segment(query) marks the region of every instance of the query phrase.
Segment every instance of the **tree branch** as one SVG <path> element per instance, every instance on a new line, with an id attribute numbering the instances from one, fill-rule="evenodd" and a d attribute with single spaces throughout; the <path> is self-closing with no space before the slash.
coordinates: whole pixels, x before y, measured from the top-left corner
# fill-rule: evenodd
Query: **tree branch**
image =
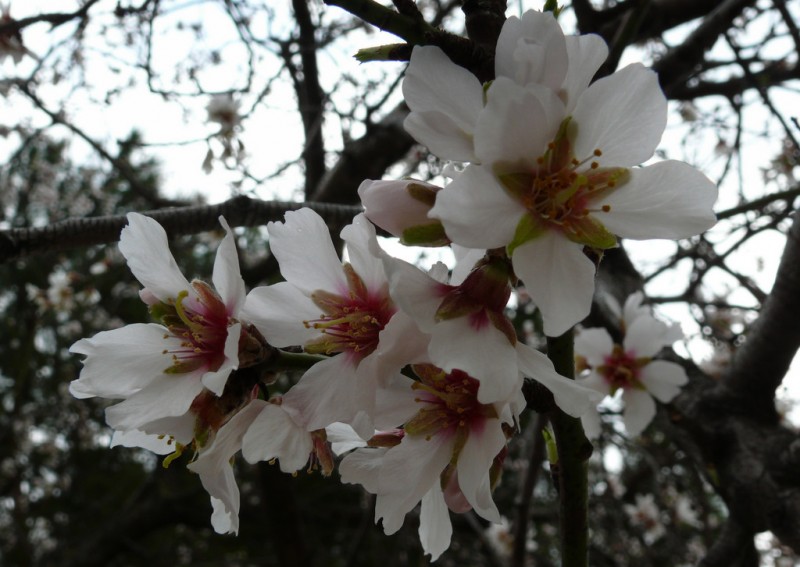
<path id="1" fill-rule="evenodd" d="M 332 226 L 342 226 L 363 210 L 358 206 L 348 206 L 335 204 L 259 201 L 244 196 L 240 196 L 216 205 L 186 207 L 156 210 L 144 213 L 158 221 L 171 236 L 193 234 L 219 228 L 218 217 L 223 215 L 231 226 L 261 226 L 270 221 L 281 220 L 285 212 L 305 207 L 315 210 Z M 18 258 L 38 253 L 56 251 L 118 241 L 121 229 L 128 223 L 124 215 L 70 219 L 39 228 L 15 229 L 0 231 L 0 264 Z"/>

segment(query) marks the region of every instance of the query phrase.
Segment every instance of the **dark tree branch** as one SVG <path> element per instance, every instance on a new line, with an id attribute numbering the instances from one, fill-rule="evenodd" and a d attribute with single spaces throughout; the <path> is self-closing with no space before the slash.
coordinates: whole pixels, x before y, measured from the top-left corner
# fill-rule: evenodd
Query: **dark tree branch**
<path id="1" fill-rule="evenodd" d="M 0 36 L 11 35 L 31 25 L 38 23 L 50 23 L 54 28 L 76 19 L 83 19 L 87 17 L 88 11 L 100 0 L 88 0 L 83 6 L 74 12 L 66 13 L 46 13 L 20 19 L 12 19 L 0 24 Z"/>
<path id="2" fill-rule="evenodd" d="M 738 349 L 730 371 L 725 377 L 723 384 L 750 404 L 759 407 L 761 415 L 770 410 L 774 412 L 773 402 L 775 390 L 781 383 L 800 344 L 800 327 L 797 323 L 800 317 L 800 235 L 800 223 L 796 214 L 788 236 L 773 288 L 762 308 L 760 316 L 748 332 L 745 343 Z"/>
<path id="3" fill-rule="evenodd" d="M 751 5 L 754 0 L 724 0 L 714 10 L 707 14 L 698 26 L 681 44 L 674 47 L 654 64 L 653 68 L 659 75 L 662 86 L 667 93 L 677 84 L 681 83 L 698 68 L 703 59 L 705 52 L 712 46 L 719 36 L 725 33 L 730 27 L 733 21 L 745 7 Z"/>
<path id="4" fill-rule="evenodd" d="M 307 0 L 291 0 L 299 32 L 298 43 L 302 68 L 300 75 L 295 68 L 291 75 L 294 83 L 305 133 L 305 144 L 303 154 L 305 165 L 305 195 L 308 200 L 314 189 L 325 173 L 325 150 L 322 129 L 325 96 L 319 82 L 319 74 L 316 55 L 317 47 L 315 36 L 316 28 L 312 21 Z M 291 62 L 291 55 L 286 58 L 288 66 Z"/>
<path id="5" fill-rule="evenodd" d="M 361 211 L 361 207 L 319 203 L 273 202 L 259 201 L 242 195 L 216 205 L 185 207 L 150 211 L 145 213 L 161 223 L 170 236 L 192 234 L 219 228 L 218 217 L 223 215 L 231 226 L 261 226 L 270 221 L 281 220 L 286 211 L 309 207 L 319 213 L 331 226 L 343 226 Z M 108 243 L 118 241 L 121 229 L 128 223 L 124 215 L 71 219 L 51 224 L 40 228 L 0 230 L 0 263 L 33 254 Z"/>

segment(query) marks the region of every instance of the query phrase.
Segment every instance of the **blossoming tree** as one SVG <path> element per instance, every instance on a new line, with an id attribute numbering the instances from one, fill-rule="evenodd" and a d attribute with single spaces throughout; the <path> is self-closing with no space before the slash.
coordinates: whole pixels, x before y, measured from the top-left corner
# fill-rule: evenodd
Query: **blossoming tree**
<path id="1" fill-rule="evenodd" d="M 463 1 L 461 21 L 452 3 L 395 1 L 392 9 L 371 0 L 292 1 L 293 32 L 280 29 L 281 9 L 266 7 L 266 29 L 255 4 L 226 2 L 223 9 L 247 52 L 244 88 L 212 89 L 200 63 L 185 71 L 213 131 L 204 139 L 198 171 L 228 170 L 240 195 L 218 205 L 194 205 L 159 194 L 154 165 L 132 161 L 144 142 L 133 134 L 115 156 L 51 102 L 41 85 L 47 69 L 56 83 L 57 61 L 31 50 L 23 32 L 38 22 L 85 27 L 108 16 L 119 29 L 136 20 L 146 24 L 144 71 L 149 91 L 169 100 L 183 97 L 180 87 L 162 89 L 153 49 L 169 10 L 159 2 L 122 5 L 101 16 L 103 1 L 89 0 L 73 12 L 14 19 L 6 9 L 0 24 L 0 52 L 15 69 L 29 62 L 32 75 L 0 82 L 6 92 L 81 138 L 112 167 L 57 173 L 68 161 L 63 147 L 17 124 L 13 134 L 28 137 L 11 160 L 3 191 L 14 197 L 0 236 L 1 259 L 16 271 L 0 304 L 8 314 L 9 394 L 4 398 L 13 439 L 5 462 L 11 490 L 0 516 L 21 530 L 0 548 L 11 562 L 46 564 L 63 551 L 67 564 L 136 564 L 138 545 L 164 537 L 175 563 L 192 563 L 221 540 L 215 558 L 258 557 L 267 530 L 280 565 L 436 562 L 525 565 L 527 560 L 565 565 L 670 564 L 696 562 L 707 565 L 757 565 L 755 534 L 769 529 L 789 554 L 800 551 L 800 475 L 796 432 L 780 420 L 774 396 L 797 349 L 797 226 L 789 222 L 796 187 L 725 206 L 729 158 L 717 179 L 663 149 L 670 99 L 689 100 L 706 91 L 726 94 L 740 113 L 742 92 L 755 91 L 774 115 L 788 143 L 766 184 L 788 182 L 799 152 L 793 130 L 763 86 L 791 79 L 796 59 L 751 68 L 753 53 L 732 30 L 771 12 L 776 19 L 769 39 L 800 42 L 792 11 L 784 2 L 751 15 L 744 2 L 619 5 L 602 9 L 575 1 L 570 13 L 553 1 L 513 15 L 502 1 Z M 397 80 L 370 79 L 377 90 L 336 115 L 342 127 L 366 112 L 362 137 L 344 136 L 338 163 L 329 165 L 328 103 L 342 103 L 316 57 L 344 29 L 365 75 L 403 65 Z M 266 138 L 246 138 L 263 107 L 285 72 L 297 98 L 303 139 L 300 158 L 265 174 L 257 162 Z M 788 235 L 770 294 L 725 261 L 766 227 Z M 696 366 L 696 341 L 649 304 L 691 302 L 704 332 L 737 351 L 720 366 Z M 664 51 L 639 54 L 643 62 L 620 64 L 624 49 L 701 15 L 709 16 Z M 121 511 L 62 512 L 38 523 L 26 520 L 41 502 L 96 502 L 116 500 Z M 276 201 L 268 188 L 290 169 L 302 169 L 305 202 Z M 734 309 L 708 268 L 735 274 L 739 285 L 759 303 Z M 723 65 L 707 50 L 719 36 L 746 80 L 701 73 Z M 22 418 L 46 396 L 60 400 L 68 425 Z M 93 244 L 105 245 L 65 259 L 45 284 L 36 257 Z M 58 474 L 58 457 L 40 461 L 38 446 L 92 458 Z M 107 446 L 120 447 L 98 481 L 81 486 L 78 472 L 106 458 Z M 271 43 L 280 71 L 266 78 L 258 74 L 256 47 Z M 403 41 L 374 44 L 352 31 L 375 25 Z M 193 252 L 167 235 L 219 232 Z M 654 242 L 679 241 L 655 268 L 647 264 Z M 674 108 L 688 124 L 702 124 L 700 104 Z M 36 351 L 49 357 L 34 374 L 25 353 Z M 57 191 L 48 208 L 30 207 L 49 187 Z M 747 333 L 723 317 L 746 312 Z M 92 537 L 78 538 L 83 522 L 96 526 Z M 679 270 L 684 257 L 694 261 L 691 276 Z M 327 526 L 309 534 L 315 513 Z M 210 65 L 223 58 L 222 47 L 209 53 Z M 422 249 L 427 265 L 408 261 Z M 138 283 L 129 282 L 115 249 Z M 732 226 L 715 229 L 718 219 L 734 219 Z M 731 151 L 742 152 L 741 130 Z M 49 316 L 52 334 L 38 329 Z M 64 552 L 66 538 L 82 544 Z"/>

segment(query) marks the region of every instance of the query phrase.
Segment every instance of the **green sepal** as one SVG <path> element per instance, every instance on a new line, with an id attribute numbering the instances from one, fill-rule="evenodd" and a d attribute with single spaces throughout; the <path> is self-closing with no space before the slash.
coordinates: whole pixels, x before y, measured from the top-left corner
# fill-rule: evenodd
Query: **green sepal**
<path id="1" fill-rule="evenodd" d="M 533 182 L 533 178 L 532 174 L 523 172 L 507 173 L 496 173 L 497 178 L 510 195 L 518 200 L 524 202 L 530 195 Z"/>
<path id="2" fill-rule="evenodd" d="M 617 240 L 616 236 L 609 232 L 602 223 L 590 216 L 587 216 L 582 219 L 571 223 L 570 228 L 565 234 L 571 241 L 597 249 L 605 250 L 617 247 Z"/>
<path id="3" fill-rule="evenodd" d="M 150 305 L 148 309 L 151 316 L 155 321 L 162 321 L 166 318 L 178 318 L 176 310 L 174 306 L 161 302 Z M 169 326 L 168 322 L 163 324 Z"/>
<path id="4" fill-rule="evenodd" d="M 437 221 L 430 224 L 412 226 L 404 230 L 400 239 L 401 243 L 408 246 L 440 247 L 449 245 L 450 241 L 446 234 L 443 225 Z"/>
<path id="5" fill-rule="evenodd" d="M 520 246 L 540 236 L 546 231 L 546 227 L 530 214 L 525 214 L 517 225 L 513 239 L 506 247 L 507 254 L 510 258 L 516 249 Z"/>
<path id="6" fill-rule="evenodd" d="M 435 202 L 437 191 L 429 186 L 418 183 L 410 182 L 406 187 L 407 193 L 415 200 L 422 203 L 427 206 L 432 208 L 435 204 Z"/>
<path id="7" fill-rule="evenodd" d="M 559 7 L 557 0 L 546 0 L 543 8 L 543 12 L 552 12 L 555 18 L 558 18 L 560 14 L 564 7 Z"/>

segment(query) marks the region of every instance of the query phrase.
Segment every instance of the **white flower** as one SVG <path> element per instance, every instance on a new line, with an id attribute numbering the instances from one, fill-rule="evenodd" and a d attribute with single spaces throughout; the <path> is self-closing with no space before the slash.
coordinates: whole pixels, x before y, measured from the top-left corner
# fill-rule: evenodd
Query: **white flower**
<path id="1" fill-rule="evenodd" d="M 666 404 L 676 397 L 688 379 L 684 370 L 678 363 L 651 359 L 664 347 L 670 345 L 682 336 L 678 326 L 664 323 L 647 314 L 641 314 L 628 326 L 622 345 L 615 344 L 608 332 L 601 328 L 591 328 L 580 331 L 575 338 L 575 353 L 579 360 L 579 369 L 585 370 L 585 377 L 579 379 L 580 383 L 606 396 L 615 394 L 621 390 L 624 403 L 623 419 L 628 433 L 634 436 L 640 434 L 657 413 L 654 398 Z M 600 432 L 600 420 L 596 410 L 581 417 L 588 437 L 597 437 Z"/>
<path id="2" fill-rule="evenodd" d="M 335 355 L 315 364 L 283 398 L 283 406 L 297 422 L 311 431 L 322 429 L 334 422 L 344 422 L 355 426 L 359 432 L 367 435 L 372 432 L 371 418 L 376 386 L 412 360 L 414 351 L 424 352 L 427 339 L 421 335 L 409 317 L 399 314 L 391 298 L 373 226 L 360 214 L 342 232 L 350 262 L 342 265 L 333 246 L 328 229 L 322 218 L 308 208 L 286 213 L 285 223 L 269 223 L 270 249 L 278 260 L 285 282 L 252 290 L 248 297 L 246 315 L 262 332 L 270 344 L 279 348 L 301 344 L 308 353 Z"/>
<path id="3" fill-rule="evenodd" d="M 217 253 L 212 279 L 215 289 L 198 279 L 189 283 L 179 270 L 168 247 L 166 234 L 156 220 L 131 212 L 128 216 L 129 224 L 123 229 L 119 246 L 132 272 L 145 287 L 140 294 L 163 324 L 132 324 L 119 329 L 99 333 L 90 339 L 82 339 L 71 346 L 71 352 L 86 355 L 80 377 L 70 384 L 70 392 L 77 398 L 100 397 L 125 400 L 106 410 L 107 421 L 116 431 L 140 430 L 150 433 L 165 433 L 158 430 L 158 419 L 185 416 L 197 396 L 206 389 L 217 396 L 221 395 L 231 372 L 240 366 L 239 346 L 249 338 L 238 318 L 245 296 L 232 233 L 222 217 L 221 222 L 226 231 Z"/>
<path id="4" fill-rule="evenodd" d="M 449 240 L 477 250 L 505 247 L 534 302 L 542 311 L 545 334 L 558 337 L 589 313 L 593 293 L 595 265 L 583 252 L 585 246 L 599 250 L 617 246 L 617 236 L 635 239 L 689 237 L 710 228 L 716 221 L 711 209 L 718 190 L 703 174 L 682 162 L 668 161 L 633 169 L 652 156 L 666 125 L 667 103 L 654 72 L 633 64 L 586 87 L 608 52 L 599 37 L 565 38 L 551 14 L 528 12 L 519 20 L 510 17 L 502 31 L 496 50 L 496 78 L 486 91 L 469 71 L 455 65 L 436 47 L 415 47 L 403 87 L 405 99 L 412 111 L 406 121 L 406 129 L 440 158 L 473 163 L 439 193 L 429 215 L 441 221 Z"/>
<path id="5" fill-rule="evenodd" d="M 632 65 L 593 84 L 580 95 L 571 115 L 555 92 L 538 85 L 521 86 L 501 76 L 489 88 L 487 105 L 476 124 L 475 149 L 481 165 L 471 165 L 438 194 L 430 216 L 440 219 L 450 240 L 475 249 L 505 247 L 513 262 L 515 273 L 524 281 L 528 293 L 542 312 L 545 334 L 558 336 L 588 315 L 593 297 L 595 265 L 583 252 L 585 246 L 601 250 L 617 246 L 616 235 L 634 239 L 687 237 L 703 231 L 716 222 L 710 207 L 718 194 L 715 186 L 701 173 L 682 162 L 668 161 L 642 168 L 631 168 L 652 156 L 666 124 L 666 101 L 654 73 L 639 65 Z"/>
<path id="6" fill-rule="evenodd" d="M 652 494 L 643 495 L 636 494 L 636 505 L 626 504 L 622 507 L 632 524 L 639 526 L 644 533 L 645 542 L 649 545 L 655 542 L 666 534 L 666 529 L 661 519 L 661 515 Z"/>
<path id="7" fill-rule="evenodd" d="M 412 366 L 420 381 L 399 377 L 388 388 L 380 390 L 379 406 L 392 410 L 378 413 L 383 421 L 380 426 L 389 426 L 393 416 L 396 425 L 404 425 L 392 435 L 376 436 L 370 447 L 357 449 L 343 459 L 340 468 L 343 483 L 361 483 L 366 490 L 377 495 L 375 521 L 382 519 L 384 532 L 393 534 L 402 526 L 406 514 L 421 502 L 419 534 L 423 548 L 435 560 L 449 547 L 452 530 L 448 510 L 463 512 L 471 508 L 488 521 L 499 522 L 501 517 L 492 497 L 492 489 L 498 478 L 506 445 L 506 432 L 516 427 L 517 417 L 525 402 L 521 392 L 521 378 L 511 398 L 492 404 L 481 404 L 477 398 L 479 382 L 459 369 L 447 374 L 429 363 Z"/>

